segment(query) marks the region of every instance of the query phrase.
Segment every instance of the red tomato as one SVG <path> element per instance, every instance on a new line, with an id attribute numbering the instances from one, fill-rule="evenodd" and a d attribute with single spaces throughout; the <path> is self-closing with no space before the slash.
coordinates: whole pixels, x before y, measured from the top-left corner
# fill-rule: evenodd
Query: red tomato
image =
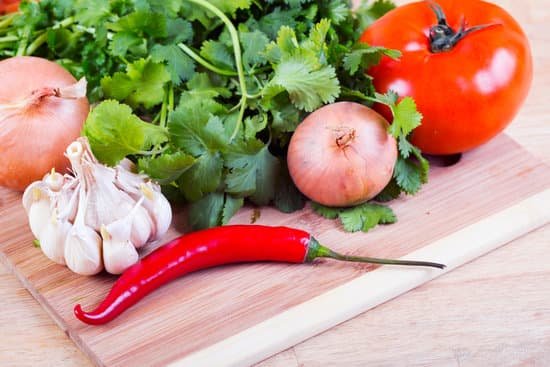
<path id="1" fill-rule="evenodd" d="M 493 4 L 478 0 L 438 0 L 434 2 L 422 1 L 398 7 L 381 18 L 366 30 L 360 40 L 371 45 L 400 50 L 403 56 L 398 60 L 384 58 L 380 65 L 369 70 L 378 91 L 383 92 L 393 90 L 401 96 L 411 96 L 416 100 L 419 110 L 424 116 L 423 124 L 413 133 L 412 141 L 425 152 L 431 154 L 453 154 L 467 151 L 488 141 L 500 132 L 513 120 L 524 101 L 531 85 L 533 68 L 531 52 L 527 38 L 519 25 L 505 10 Z M 375 107 L 391 121 L 391 115 L 379 105 Z"/>
<path id="2" fill-rule="evenodd" d="M 20 0 L 0 0 L 0 14 L 15 12 L 19 9 L 19 6 Z"/>

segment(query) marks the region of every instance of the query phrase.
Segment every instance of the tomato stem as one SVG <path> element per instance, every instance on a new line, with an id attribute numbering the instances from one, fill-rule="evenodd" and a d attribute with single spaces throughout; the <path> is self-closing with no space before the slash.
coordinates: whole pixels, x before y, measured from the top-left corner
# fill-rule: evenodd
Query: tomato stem
<path id="1" fill-rule="evenodd" d="M 468 35 L 475 32 L 479 31 L 495 25 L 497 24 L 492 24 L 480 25 L 469 28 L 466 27 L 466 21 L 464 17 L 461 20 L 460 28 L 456 31 L 448 24 L 444 10 L 434 1 L 429 1 L 429 4 L 436 16 L 437 20 L 437 24 L 431 27 L 429 34 L 431 53 L 438 53 L 451 51 L 458 43 Z"/>

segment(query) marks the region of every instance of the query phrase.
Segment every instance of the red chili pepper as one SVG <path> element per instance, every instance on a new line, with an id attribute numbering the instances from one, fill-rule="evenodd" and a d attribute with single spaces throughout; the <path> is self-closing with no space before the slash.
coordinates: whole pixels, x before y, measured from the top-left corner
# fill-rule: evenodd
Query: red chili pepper
<path id="1" fill-rule="evenodd" d="M 273 227 L 254 225 L 233 225 L 213 228 L 184 235 L 159 248 L 125 271 L 117 281 L 103 302 L 94 311 L 84 312 L 79 304 L 73 309 L 77 318 L 88 324 L 97 325 L 109 322 L 151 292 L 173 279 L 194 271 L 225 264 L 266 261 L 296 263 L 309 263 L 318 258 L 331 258 L 335 260 L 368 263 L 435 267 L 443 269 L 444 265 L 431 262 L 392 260 L 342 255 L 323 246 L 313 237 L 305 231 L 284 227 Z"/>

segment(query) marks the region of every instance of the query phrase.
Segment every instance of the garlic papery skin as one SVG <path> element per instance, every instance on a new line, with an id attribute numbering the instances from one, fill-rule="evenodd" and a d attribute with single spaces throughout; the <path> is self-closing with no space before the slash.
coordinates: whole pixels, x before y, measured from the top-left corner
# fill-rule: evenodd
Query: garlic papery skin
<path id="1" fill-rule="evenodd" d="M 72 226 L 68 221 L 59 219 L 56 210 L 54 210 L 46 226 L 39 237 L 40 248 L 47 257 L 58 264 L 65 265 L 65 241 L 72 227 Z"/>
<path id="2" fill-rule="evenodd" d="M 101 232 L 103 243 L 103 258 L 105 269 L 108 272 L 112 274 L 120 274 L 126 270 L 129 267 L 135 264 L 139 259 L 139 255 L 133 243 L 127 239 L 126 240 L 114 239 L 105 227 L 102 227 Z"/>
<path id="3" fill-rule="evenodd" d="M 144 206 L 149 212 L 155 223 L 156 232 L 152 239 L 153 240 L 158 240 L 167 232 L 172 222 L 172 211 L 171 206 L 167 199 L 161 192 L 156 190 L 149 184 L 142 184 L 140 188 L 145 198 Z"/>
<path id="4" fill-rule="evenodd" d="M 69 184 L 64 186 L 59 195 L 56 202 L 56 207 L 59 212 L 59 218 L 74 223 L 76 216 L 78 208 L 79 186 L 78 180 L 74 180 Z"/>

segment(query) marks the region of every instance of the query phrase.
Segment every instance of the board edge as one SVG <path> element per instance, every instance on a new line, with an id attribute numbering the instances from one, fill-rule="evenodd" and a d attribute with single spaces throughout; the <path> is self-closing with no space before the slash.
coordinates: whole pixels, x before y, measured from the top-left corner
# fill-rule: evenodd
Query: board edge
<path id="1" fill-rule="evenodd" d="M 518 203 L 438 240 L 423 248 L 406 255 L 401 259 L 418 259 L 444 263 L 448 267 L 443 271 L 436 269 L 383 266 L 328 291 L 230 337 L 168 364 L 171 367 L 204 366 L 248 366 L 259 362 L 273 355 L 298 344 L 337 325 L 430 281 L 496 249 L 550 222 L 550 189 L 546 189 Z M 374 290 L 368 294 L 365 289 Z M 376 286 L 384 283 L 384 288 Z"/>

